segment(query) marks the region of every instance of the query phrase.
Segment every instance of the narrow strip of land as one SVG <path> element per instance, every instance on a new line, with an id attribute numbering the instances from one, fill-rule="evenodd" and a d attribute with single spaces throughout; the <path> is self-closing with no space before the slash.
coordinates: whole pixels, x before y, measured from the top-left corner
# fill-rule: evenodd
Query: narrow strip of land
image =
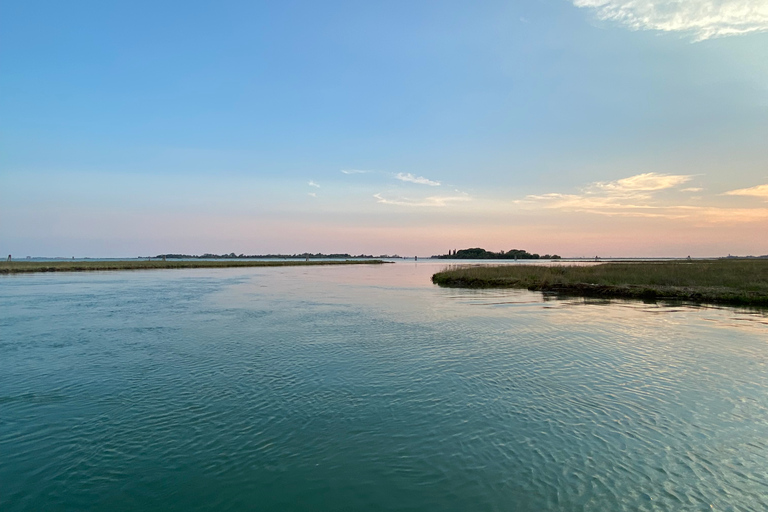
<path id="1" fill-rule="evenodd" d="M 50 262 L 22 261 L 0 262 L 0 274 L 30 273 L 37 272 L 70 272 L 163 269 L 205 268 L 260 267 L 302 266 L 333 265 L 376 264 L 386 263 L 381 260 L 335 260 L 313 261 L 223 261 L 219 260 L 215 261 L 143 260 L 103 261 L 93 260 L 95 261 L 56 261 Z"/>
<path id="2" fill-rule="evenodd" d="M 476 266 L 446 270 L 432 275 L 432 281 L 441 286 L 464 287 L 505 287 L 524 288 L 534 291 L 554 292 L 564 295 L 661 300 L 680 300 L 704 303 L 761 306 L 768 306 L 768 260 L 707 260 L 695 261 L 608 263 L 591 266 L 580 266 L 563 264 L 550 266 L 532 265 Z"/>

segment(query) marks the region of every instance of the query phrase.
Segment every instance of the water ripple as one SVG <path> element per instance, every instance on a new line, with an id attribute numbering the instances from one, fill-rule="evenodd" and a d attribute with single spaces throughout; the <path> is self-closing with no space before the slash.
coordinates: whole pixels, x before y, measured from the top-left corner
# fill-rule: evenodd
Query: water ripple
<path id="1" fill-rule="evenodd" d="M 449 291 L 429 286 L 429 271 L 394 265 L 388 268 L 238 269 L 66 276 L 31 276 L 2 282 L 0 330 L 0 510 L 357 510 L 761 510 L 768 510 L 768 346 L 765 314 L 745 310 L 658 305 L 627 301 L 560 300 L 522 290 Z"/>

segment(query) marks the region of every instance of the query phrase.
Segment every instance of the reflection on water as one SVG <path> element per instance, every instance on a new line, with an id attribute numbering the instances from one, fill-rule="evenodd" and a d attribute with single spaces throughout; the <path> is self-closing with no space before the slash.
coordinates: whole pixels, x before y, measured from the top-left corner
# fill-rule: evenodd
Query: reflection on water
<path id="1" fill-rule="evenodd" d="M 523 290 L 465 290 L 435 288 L 428 278 L 445 264 L 430 261 L 382 266 L 208 269 L 15 276 L 0 279 L 0 510 L 363 510 L 768 510 L 768 316 L 764 311 L 549 297 Z"/>

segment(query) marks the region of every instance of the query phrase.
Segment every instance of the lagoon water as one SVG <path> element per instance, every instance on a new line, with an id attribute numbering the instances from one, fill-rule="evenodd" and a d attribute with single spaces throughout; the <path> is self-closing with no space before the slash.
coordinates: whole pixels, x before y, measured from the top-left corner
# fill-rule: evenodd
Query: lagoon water
<path id="1" fill-rule="evenodd" d="M 492 511 L 768 510 L 768 314 L 761 311 L 576 299 L 560 300 L 521 290 L 459 290 L 434 287 L 428 278 L 445 263 L 426 261 L 377 266 L 165 270 L 8 276 L 0 279 L 0 509 L 4 511 L 124 510 L 233 511 L 405 510 Z"/>

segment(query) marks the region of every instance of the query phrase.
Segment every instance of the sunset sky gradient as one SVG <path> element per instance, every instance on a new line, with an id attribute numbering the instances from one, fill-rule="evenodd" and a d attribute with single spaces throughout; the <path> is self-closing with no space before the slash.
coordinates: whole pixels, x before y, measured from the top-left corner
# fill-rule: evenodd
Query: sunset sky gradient
<path id="1" fill-rule="evenodd" d="M 163 253 L 263 253 L 338 252 L 429 256 L 476 245 L 493 251 L 515 249 L 568 256 L 707 256 L 768 254 L 768 3 L 761 0 L 624 0 L 308 2 L 15 2 L 0 0 L 0 253 L 24 256 L 130 257 Z"/>

